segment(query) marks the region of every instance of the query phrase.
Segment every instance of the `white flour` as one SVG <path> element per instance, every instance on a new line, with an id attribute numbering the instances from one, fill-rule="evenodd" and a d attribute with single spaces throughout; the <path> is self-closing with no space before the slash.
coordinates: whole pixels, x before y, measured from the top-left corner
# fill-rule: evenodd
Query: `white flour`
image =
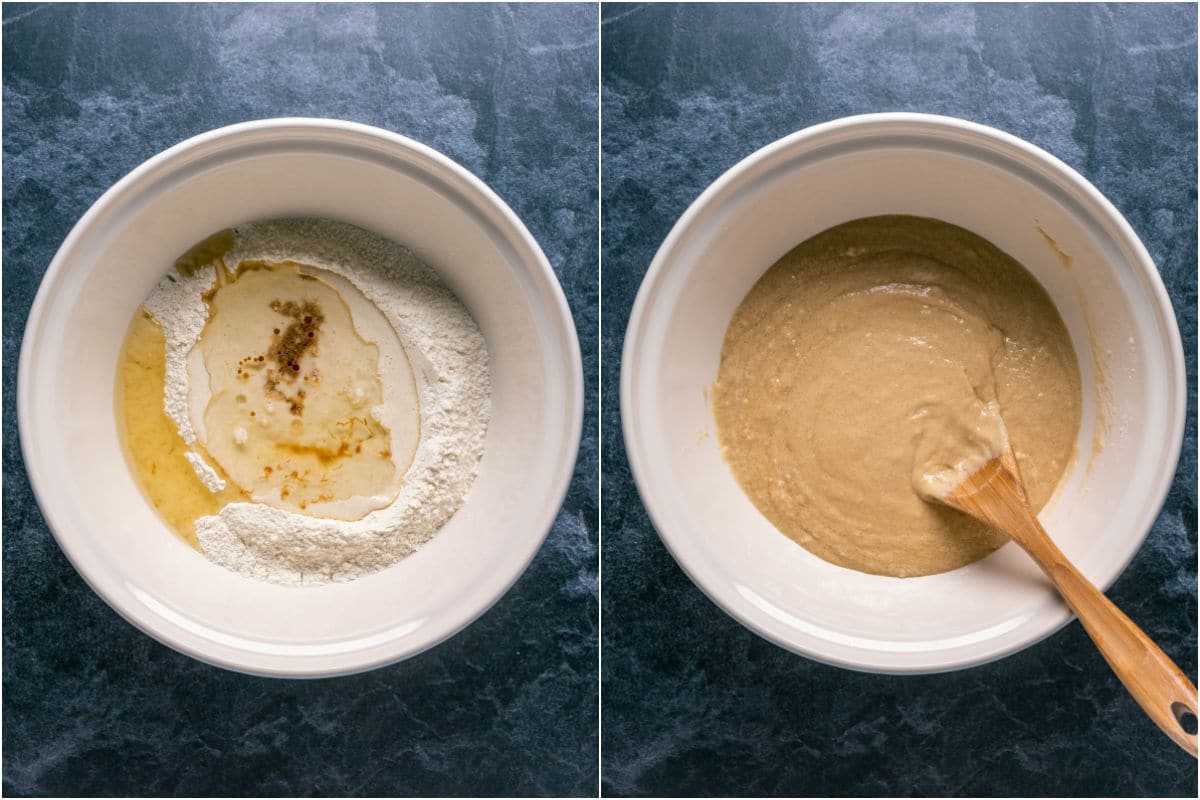
<path id="1" fill-rule="evenodd" d="M 325 220 L 283 220 L 237 227 L 236 246 L 224 259 L 231 266 L 245 259 L 294 260 L 337 273 L 354 283 L 381 311 L 398 333 L 416 375 L 421 419 L 420 442 L 395 502 L 356 521 L 314 518 L 255 503 L 233 503 L 195 523 L 202 551 L 212 560 L 245 575 L 284 584 L 306 585 L 349 580 L 394 564 L 428 541 L 459 508 L 476 474 L 489 418 L 490 388 L 488 361 L 484 338 L 470 314 L 432 270 L 402 246 L 354 226 Z M 206 323 L 207 308 L 200 295 L 215 282 L 215 272 L 207 267 L 188 279 L 175 274 L 159 283 L 145 303 L 164 329 L 167 351 L 164 409 L 189 445 L 197 439 L 189 417 L 187 357 Z M 221 478 L 199 457 L 189 459 L 209 489 L 220 489 Z"/>

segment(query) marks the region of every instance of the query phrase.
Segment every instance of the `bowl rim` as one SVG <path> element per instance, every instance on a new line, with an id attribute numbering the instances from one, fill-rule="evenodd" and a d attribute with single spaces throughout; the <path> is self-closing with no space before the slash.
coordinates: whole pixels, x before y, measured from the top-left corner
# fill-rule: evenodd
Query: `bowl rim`
<path id="1" fill-rule="evenodd" d="M 573 317 L 560 282 L 540 246 L 518 216 L 486 183 L 446 155 L 409 137 L 370 125 L 332 118 L 281 117 L 246 121 L 206 131 L 182 141 L 145 160 L 107 189 L 83 214 L 60 245 L 42 277 L 24 327 L 17 374 L 17 412 L 20 447 L 27 476 L 43 519 L 70 563 L 83 580 L 117 614 L 156 641 L 199 661 L 243 674 L 281 678 L 318 678 L 357 674 L 408 659 L 456 635 L 488 611 L 524 573 L 547 538 L 573 479 L 583 424 L 583 380 L 581 351 Z M 512 569 L 496 590 L 438 621 L 435 617 L 418 634 L 335 654 L 303 655 L 281 664 L 279 656 L 267 658 L 246 650 L 237 650 L 238 659 L 205 651 L 207 640 L 144 606 L 134 606 L 90 570 L 80 543 L 62 532 L 67 526 L 55 509 L 55 491 L 41 469 L 30 420 L 33 358 L 47 308 L 56 294 L 79 242 L 103 216 L 128 193 L 145 190 L 140 184 L 160 170 L 184 168 L 198 153 L 211 155 L 214 148 L 235 147 L 240 139 L 273 132 L 286 137 L 287 144 L 328 142 L 331 137 L 356 138 L 358 147 L 407 156 L 420 172 L 454 182 L 454 186 L 476 209 L 485 209 L 500 233 L 514 245 L 533 283 L 534 295 L 544 308 L 548 323 L 560 333 L 568 380 L 563 388 L 567 437 L 558 450 L 556 471 L 547 496 L 551 498 L 530 526 L 541 534 L 529 538 Z"/>
<path id="2" fill-rule="evenodd" d="M 691 534 L 673 528 L 655 491 L 651 471 L 636 433 L 638 426 L 636 360 L 643 345 L 645 322 L 655 296 L 680 244 L 690 234 L 693 223 L 712 203 L 764 163 L 830 135 L 884 137 L 899 127 L 929 137 L 952 135 L 971 137 L 974 147 L 986 142 L 1013 150 L 1090 200 L 1121 243 L 1127 246 L 1155 301 L 1154 311 L 1162 323 L 1168 357 L 1167 374 L 1175 379 L 1174 414 L 1168 422 L 1169 447 L 1163 472 L 1135 529 L 1140 532 L 1127 555 L 1097 586 L 1106 592 L 1138 552 L 1158 516 L 1174 478 L 1183 442 L 1187 384 L 1182 342 L 1174 310 L 1158 269 L 1134 229 L 1112 203 L 1082 175 L 1052 154 L 1016 136 L 991 127 L 955 117 L 913 112 L 887 112 L 848 116 L 803 128 L 754 151 L 721 174 L 685 210 L 659 247 L 643 279 L 631 310 L 622 350 L 620 400 L 623 441 L 632 476 L 652 525 L 675 562 L 710 601 L 758 636 L 795 653 L 825 664 L 868 673 L 904 675 L 931 674 L 969 668 L 999 660 L 1040 642 L 1068 624 L 1075 616 L 1065 604 L 1020 626 L 1027 632 L 1021 639 L 968 656 L 938 657 L 938 652 L 926 653 L 921 664 L 910 658 L 896 664 L 891 653 L 874 651 L 875 659 L 846 657 L 822 652 L 817 638 L 796 633 L 794 639 L 777 633 L 746 612 L 747 604 L 735 593 L 705 582 L 706 569 L 688 556 L 685 546 Z"/>

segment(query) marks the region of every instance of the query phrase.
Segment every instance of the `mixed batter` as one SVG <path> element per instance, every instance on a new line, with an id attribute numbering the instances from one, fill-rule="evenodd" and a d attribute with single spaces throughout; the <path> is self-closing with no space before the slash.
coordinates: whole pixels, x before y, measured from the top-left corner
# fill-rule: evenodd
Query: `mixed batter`
<path id="1" fill-rule="evenodd" d="M 957 512 L 921 497 L 958 467 L 997 451 L 1005 426 L 1035 511 L 1049 499 L 1071 458 L 1080 421 L 1081 393 L 1078 366 L 1068 334 L 1048 294 L 1022 266 L 984 239 L 956 226 L 925 217 L 885 216 L 852 221 L 823 232 L 792 249 L 763 275 L 736 310 L 725 337 L 713 400 L 722 452 L 747 496 L 779 530 L 824 560 L 868 573 L 904 577 L 946 572 L 982 558 L 1005 542 L 1006 537 Z"/>

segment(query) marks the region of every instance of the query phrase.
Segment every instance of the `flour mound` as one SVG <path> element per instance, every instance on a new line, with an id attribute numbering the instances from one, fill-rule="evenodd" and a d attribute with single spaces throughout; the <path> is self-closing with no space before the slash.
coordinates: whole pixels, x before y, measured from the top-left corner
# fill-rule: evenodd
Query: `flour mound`
<path id="1" fill-rule="evenodd" d="M 356 285 L 380 310 L 397 331 L 416 377 L 421 419 L 420 441 L 400 493 L 392 504 L 355 521 L 314 518 L 255 503 L 234 503 L 196 521 L 196 533 L 204 553 L 212 560 L 242 574 L 281 584 L 308 585 L 351 580 L 389 566 L 409 555 L 435 535 L 461 505 L 477 473 L 489 420 L 490 388 L 488 357 L 483 335 L 468 311 L 432 270 L 403 246 L 354 226 L 326 220 L 291 219 L 238 226 L 235 247 L 224 257 L 230 266 L 244 260 L 294 260 L 339 274 Z M 166 410 L 189 443 L 196 441 L 188 417 L 186 356 L 203 328 L 206 311 L 198 293 L 213 282 L 212 270 L 204 270 L 206 278 L 163 280 L 146 304 L 164 326 L 168 350 Z"/>

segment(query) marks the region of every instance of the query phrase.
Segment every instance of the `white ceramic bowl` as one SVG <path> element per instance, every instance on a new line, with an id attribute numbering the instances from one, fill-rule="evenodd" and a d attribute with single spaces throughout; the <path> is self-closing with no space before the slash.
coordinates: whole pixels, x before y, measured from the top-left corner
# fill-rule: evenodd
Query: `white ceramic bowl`
<path id="1" fill-rule="evenodd" d="M 492 605 L 518 578 L 546 536 L 564 495 L 575 463 L 582 420 L 582 372 L 577 338 L 565 298 L 542 251 L 512 211 L 478 179 L 443 155 L 404 137 L 367 126 L 331 120 L 277 119 L 235 125 L 194 137 L 145 162 L 104 194 L 71 231 L 48 269 L 29 317 L 19 367 L 18 405 L 21 442 L 30 479 L 47 522 L 67 556 L 93 589 L 130 622 L 171 647 L 213 664 L 251 673 L 279 676 L 324 676 L 365 670 L 416 654 L 458 632 Z M 249 579 L 211 563 L 172 533 L 146 502 L 128 471 L 117 437 L 113 403 L 115 367 L 124 332 L 134 311 L 178 254 L 203 237 L 234 224 L 286 216 L 319 216 L 357 224 L 406 245 L 435 268 L 468 307 L 486 336 L 492 375 L 492 413 L 479 474 L 461 508 L 432 540 L 402 563 L 356 581 L 311 588 L 289 588 Z"/>
<path id="2" fill-rule="evenodd" d="M 904 580 L 864 574 L 824 562 L 776 531 L 747 499 L 719 454 L 714 421 L 704 392 L 717 375 L 721 343 L 733 311 L 761 274 L 790 248 L 821 231 L 854 218 L 899 213 L 941 218 L 985 237 L 1030 269 L 1053 298 L 1070 333 L 1082 373 L 1084 402 L 1077 461 L 1041 518 L 1058 544 L 1093 582 L 1107 588 L 1142 543 L 1166 495 L 1180 451 L 1185 409 L 1185 372 L 1180 338 L 1169 301 L 1153 263 L 1127 222 L 1086 180 L 1049 154 L 1008 134 L 956 119 L 914 114 L 878 114 L 842 119 L 798 132 L 757 151 L 724 174 L 691 205 L 661 246 L 643 282 L 630 320 L 623 355 L 621 397 L 625 440 L 633 474 L 651 518 L 672 554 L 695 583 L 735 619 L 777 644 L 820 661 L 861 670 L 895 673 L 933 672 L 971 666 L 1004 656 L 1045 637 L 1068 622 L 1071 614 L 1026 555 L 1013 543 L 975 564 L 939 575 Z M 1069 268 L 1038 228 L 1072 260 Z"/>

